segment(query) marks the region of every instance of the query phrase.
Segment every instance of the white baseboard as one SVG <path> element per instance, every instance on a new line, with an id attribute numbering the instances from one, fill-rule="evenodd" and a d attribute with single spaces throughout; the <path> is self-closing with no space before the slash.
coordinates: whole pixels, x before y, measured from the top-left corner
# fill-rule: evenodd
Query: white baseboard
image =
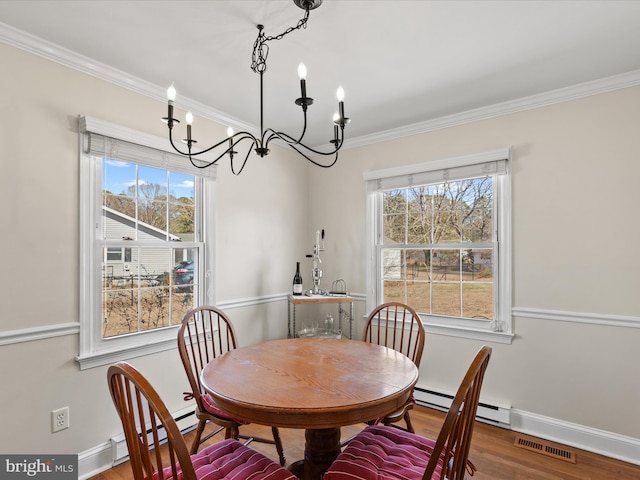
<path id="1" fill-rule="evenodd" d="M 623 461 L 640 466 L 640 439 L 629 437 L 544 416 L 529 412 L 511 409 L 511 429 L 518 432 L 538 437 Z"/>
<path id="2" fill-rule="evenodd" d="M 630 463 L 640 466 L 640 439 L 621 435 L 528 412 L 500 405 L 483 404 L 481 398 L 481 404 L 478 409 L 477 420 L 497 426 L 598 454 Z M 417 402 L 430 407 L 446 411 L 450 406 L 453 396 L 450 392 L 442 392 L 425 385 L 417 385 L 414 394 Z"/>
<path id="3" fill-rule="evenodd" d="M 640 466 L 640 439 L 625 436 L 559 420 L 553 418 L 511 408 L 508 425 L 504 422 L 495 423 L 505 428 L 509 428 L 514 431 L 560 443 L 564 445 L 584 450 Z M 116 459 L 116 446 L 111 440 L 79 454 L 79 480 L 85 480 L 112 467 L 116 463 L 124 459 Z M 195 416 L 179 421 L 182 430 L 194 422 Z M 184 410 L 176 413 L 175 418 L 184 415 Z"/>
<path id="4" fill-rule="evenodd" d="M 80 453 L 78 460 L 78 480 L 85 480 L 129 459 L 124 434 L 124 432 L 113 437 L 108 441 L 98 446 Z M 174 417 L 177 421 L 178 426 L 183 433 L 197 424 L 193 406 L 190 406 L 173 413 Z"/>
<path id="5" fill-rule="evenodd" d="M 85 480 L 98 474 L 112 467 L 113 465 L 112 459 L 113 455 L 111 442 L 109 441 L 95 447 L 82 452 L 78 456 L 78 480 Z"/>

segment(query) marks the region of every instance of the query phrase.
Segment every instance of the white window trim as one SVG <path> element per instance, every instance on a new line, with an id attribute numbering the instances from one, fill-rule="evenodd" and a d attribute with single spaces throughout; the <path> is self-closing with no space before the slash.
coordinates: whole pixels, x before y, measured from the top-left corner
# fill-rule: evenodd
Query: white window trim
<path id="1" fill-rule="evenodd" d="M 96 181 L 101 172 L 86 152 L 90 132 L 167 152 L 173 156 L 169 141 L 158 137 L 90 117 L 80 116 L 79 120 L 80 204 L 80 269 L 79 273 L 80 317 L 80 331 L 79 354 L 76 358 L 80 365 L 80 369 L 90 368 L 153 353 L 175 348 L 178 326 L 160 329 L 137 335 L 129 335 L 103 341 L 96 341 L 101 337 L 96 320 L 96 315 L 101 307 L 101 296 L 95 286 L 100 274 L 100 263 L 102 252 L 94 240 L 94 232 L 100 220 L 101 193 Z M 199 176 L 200 188 L 196 188 L 197 195 L 203 195 L 197 201 L 201 202 L 204 208 L 202 223 L 203 234 L 205 238 L 204 257 L 202 265 L 203 281 L 198 294 L 203 304 L 215 304 L 214 288 L 215 282 L 215 246 L 214 242 L 215 208 L 215 192 L 216 166 L 192 172 Z M 185 171 L 184 166 L 176 168 L 175 161 L 168 158 L 161 167 L 171 170 Z"/>
<path id="2" fill-rule="evenodd" d="M 511 223 L 512 209 L 511 176 L 509 170 L 511 158 L 511 148 L 504 148 L 481 153 L 442 159 L 411 165 L 365 172 L 363 176 L 367 186 L 366 213 L 367 237 L 367 254 L 366 307 L 369 312 L 380 303 L 381 282 L 378 278 L 380 256 L 377 244 L 377 236 L 381 228 L 379 224 L 382 206 L 381 197 L 378 193 L 385 184 L 394 186 L 408 182 L 412 184 L 414 175 L 421 176 L 442 170 L 446 177 L 448 169 L 471 167 L 483 163 L 502 160 L 507 160 L 507 173 L 497 176 L 494 186 L 494 198 L 499 198 L 496 216 L 499 242 L 496 287 L 498 291 L 498 303 L 495 307 L 495 317 L 494 328 L 472 320 L 444 318 L 432 315 L 420 314 L 426 331 L 431 333 L 505 344 L 511 344 L 513 337 L 512 296 L 512 233 Z"/>

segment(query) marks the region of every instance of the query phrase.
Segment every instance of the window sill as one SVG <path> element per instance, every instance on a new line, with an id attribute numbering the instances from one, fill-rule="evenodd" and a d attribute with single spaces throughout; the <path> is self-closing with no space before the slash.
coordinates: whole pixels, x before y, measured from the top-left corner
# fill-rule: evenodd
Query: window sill
<path id="1" fill-rule="evenodd" d="M 448 326 L 432 323 L 422 322 L 427 333 L 450 336 L 470 339 L 503 344 L 511 344 L 514 336 L 514 333 L 501 332 L 497 332 L 481 329 L 475 329 L 467 327 L 453 326 Z"/>
<path id="2" fill-rule="evenodd" d="M 80 370 L 83 370 L 100 366 L 109 365 L 121 361 L 133 358 L 156 353 L 176 348 L 176 339 L 174 335 L 172 338 L 165 339 L 150 343 L 105 351 L 94 352 L 84 355 L 77 356 L 76 359 L 80 366 Z"/>

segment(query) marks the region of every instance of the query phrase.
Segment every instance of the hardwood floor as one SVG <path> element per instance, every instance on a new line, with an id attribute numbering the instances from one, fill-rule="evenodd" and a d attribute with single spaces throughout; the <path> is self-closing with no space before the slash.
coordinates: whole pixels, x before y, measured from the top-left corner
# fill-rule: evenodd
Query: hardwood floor
<path id="1" fill-rule="evenodd" d="M 569 448 L 576 453 L 576 464 L 513 446 L 517 433 L 478 422 L 475 427 L 470 459 L 476 466 L 478 470 L 472 478 L 476 480 L 634 480 L 640 479 L 640 467 L 585 451 Z M 412 412 L 412 420 L 417 433 L 433 438 L 437 435 L 444 417 L 444 413 L 418 405 Z M 280 429 L 282 439 L 287 460 L 287 465 L 303 457 L 304 443 L 304 430 Z M 128 461 L 91 478 L 90 480 L 132 480 L 132 473 Z M 277 462 L 277 455 L 273 446 L 253 442 L 250 446 Z M 270 437 L 270 428 L 257 425 L 242 426 L 243 433 L 253 433 L 265 437 Z M 343 438 L 347 438 L 359 430 L 362 426 L 349 426 L 342 429 Z M 208 442 L 211 443 L 221 440 L 224 434 L 219 434 Z M 190 446 L 192 433 L 188 433 L 185 437 Z M 560 448 L 566 447 L 555 444 Z"/>

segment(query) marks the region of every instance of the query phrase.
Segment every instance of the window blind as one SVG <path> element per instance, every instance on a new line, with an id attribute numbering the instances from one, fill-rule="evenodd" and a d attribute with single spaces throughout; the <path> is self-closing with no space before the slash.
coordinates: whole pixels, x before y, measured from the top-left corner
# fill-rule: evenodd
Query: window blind
<path id="1" fill-rule="evenodd" d="M 215 178 L 216 174 L 216 167 L 197 168 L 186 158 L 169 150 L 171 147 L 168 141 L 154 136 L 112 125 L 106 122 L 85 117 L 80 117 L 80 129 L 86 136 L 83 148 L 85 152 L 93 156 L 105 157 L 130 163 L 135 163 L 182 173 Z M 135 142 L 127 141 L 135 138 Z"/>
<path id="2" fill-rule="evenodd" d="M 418 164 L 394 168 L 365 172 L 364 177 L 366 184 L 367 192 L 378 192 L 420 185 L 425 185 L 495 174 L 503 174 L 508 173 L 510 153 L 510 148 L 466 156 L 431 161 Z"/>

